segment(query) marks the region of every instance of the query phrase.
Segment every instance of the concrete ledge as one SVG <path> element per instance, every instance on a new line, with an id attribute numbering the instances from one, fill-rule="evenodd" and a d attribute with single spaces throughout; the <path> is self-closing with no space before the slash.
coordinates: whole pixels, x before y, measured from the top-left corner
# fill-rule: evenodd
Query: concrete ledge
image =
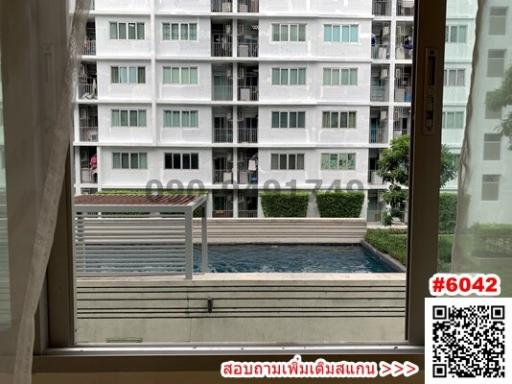
<path id="1" fill-rule="evenodd" d="M 360 244 L 365 248 L 372 252 L 375 255 L 382 261 L 393 268 L 397 270 L 405 273 L 407 268 L 394 258 L 393 257 L 378 250 L 370 244 L 367 242 L 363 240 Z"/>

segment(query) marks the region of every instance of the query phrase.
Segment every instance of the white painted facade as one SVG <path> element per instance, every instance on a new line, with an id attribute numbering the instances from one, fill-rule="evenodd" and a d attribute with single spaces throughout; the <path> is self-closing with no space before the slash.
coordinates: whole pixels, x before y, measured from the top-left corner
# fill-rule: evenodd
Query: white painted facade
<path id="1" fill-rule="evenodd" d="M 145 188 L 149 180 L 156 179 L 165 187 L 170 180 L 180 180 L 185 187 L 190 181 L 199 180 L 210 193 L 212 212 L 238 217 L 238 211 L 250 211 L 249 216 L 264 214 L 251 199 L 251 209 L 244 206 L 245 192 L 236 193 L 238 189 L 264 189 L 275 179 L 284 190 L 295 184 L 297 188 L 313 189 L 312 179 L 321 179 L 323 189 L 335 183 L 343 188 L 356 179 L 366 192 L 372 190 L 372 203 L 366 202 L 361 217 L 380 209 L 377 192 L 385 187 L 371 171 L 375 167 L 377 154 L 388 146 L 392 139 L 410 130 L 411 120 L 409 113 L 412 90 L 410 79 L 396 77 L 409 74 L 412 67 L 411 56 L 404 56 L 403 39 L 412 34 L 413 16 L 410 8 L 400 15 L 402 0 L 389 0 L 387 12 L 374 12 L 376 1 L 336 0 L 315 1 L 307 0 L 272 1 L 260 0 L 258 12 L 247 12 L 243 0 L 131 0 L 96 0 L 88 26 L 88 34 L 96 49 L 85 52 L 83 59 L 95 80 L 87 80 L 96 93 L 95 97 L 86 96 L 79 90 L 75 119 L 75 166 L 77 194 L 106 189 Z M 321 170 L 321 153 L 353 153 L 357 157 L 355 170 Z M 357 69 L 357 85 L 323 85 L 323 68 Z M 147 169 L 113 169 L 113 153 L 147 152 Z M 198 153 L 199 170 L 164 169 L 165 153 Z M 350 42 L 324 42 L 325 24 L 358 26 L 357 40 Z M 144 39 L 110 39 L 110 22 L 125 23 L 144 23 Z M 164 84 L 164 67 L 184 67 L 197 69 L 197 84 Z M 305 24 L 305 41 L 273 41 L 273 24 Z M 356 112 L 356 128 L 322 128 L 322 114 L 328 112 Z M 198 127 L 164 127 L 164 111 L 197 111 Z M 145 83 L 113 84 L 112 67 L 144 67 Z M 305 128 L 272 128 L 272 112 L 305 112 Z M 271 154 L 304 154 L 304 170 L 271 170 Z M 196 24 L 196 40 L 164 40 L 163 24 Z M 145 126 L 113 126 L 112 110 L 145 110 Z M 273 71 L 277 69 L 305 69 L 305 83 L 301 85 L 272 85 Z M 469 67 L 473 41 L 450 51 L 462 53 L 447 58 L 449 65 Z M 468 36 L 472 36 L 474 14 L 457 4 L 448 17 L 468 24 Z M 468 86 L 445 93 L 446 108 L 461 108 L 460 97 L 467 97 Z M 228 139 L 219 139 L 215 130 L 216 118 L 226 110 L 224 120 L 227 130 L 232 125 Z M 444 140 L 455 151 L 460 150 L 462 133 L 449 131 Z M 257 110 L 257 128 L 247 128 L 238 116 Z M 389 55 L 385 55 L 372 35 L 381 27 Z M 225 24 L 231 25 L 224 33 L 225 40 L 212 44 Z M 251 159 L 257 158 L 257 173 L 247 173 Z M 98 118 L 85 121 L 81 110 L 86 109 Z M 225 208 L 216 207 L 224 190 L 227 195 Z M 90 159 L 96 153 L 98 170 L 90 170 Z M 225 153 L 226 162 L 216 161 L 220 153 Z M 249 78 L 252 70 L 257 70 L 257 80 Z M 214 55 L 212 45 L 224 53 Z M 249 7 L 259 2 L 250 0 Z M 449 0 L 453 5 L 462 0 Z M 466 73 L 466 85 L 471 77 Z M 396 113 L 406 111 L 403 117 Z M 231 173 L 232 183 L 226 173 Z"/>

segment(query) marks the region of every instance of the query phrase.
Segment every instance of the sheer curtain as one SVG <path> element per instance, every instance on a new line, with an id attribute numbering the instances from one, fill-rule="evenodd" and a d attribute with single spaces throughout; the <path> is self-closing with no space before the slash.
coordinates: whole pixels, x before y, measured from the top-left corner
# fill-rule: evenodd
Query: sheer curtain
<path id="1" fill-rule="evenodd" d="M 510 44 L 512 33 L 510 26 L 510 19 L 512 15 L 512 0 L 495 5 L 492 1 L 479 0 L 476 21 L 476 35 L 472 66 L 471 89 L 466 112 L 467 116 L 465 136 L 461 156 L 461 165 L 459 179 L 456 231 L 452 257 L 452 271 L 456 273 L 469 272 L 496 273 L 502 278 L 502 296 L 512 295 L 512 130 L 510 129 L 512 121 L 512 54 Z"/>
<path id="2" fill-rule="evenodd" d="M 46 270 L 53 240 L 59 199 L 64 177 L 66 158 L 69 150 L 70 140 L 74 75 L 83 46 L 86 20 L 91 0 L 78 0 L 69 2 L 68 37 L 64 73 L 57 73 L 55 79 L 60 84 L 51 84 L 48 79 L 52 79 L 49 69 L 38 82 L 39 87 L 33 87 L 38 94 L 21 95 L 27 100 L 27 109 L 35 104 L 38 111 L 29 128 L 6 125 L 6 138 L 13 137 L 13 132 L 30 133 L 34 136 L 11 141 L 27 146 L 12 149 L 13 153 L 19 151 L 22 156 L 12 156 L 17 162 L 7 163 L 7 188 L 9 219 L 9 243 L 23 244 L 22 250 L 9 246 L 9 264 L 6 255 L 7 247 L 2 244 L 1 250 L 5 250 L 1 264 L 0 289 L 3 319 L 0 323 L 0 383 L 25 384 L 31 382 L 32 359 L 34 342 L 34 318 L 44 283 Z M 25 43 L 19 43 L 18 50 L 31 50 L 18 55 L 12 54 L 3 64 L 5 89 L 11 89 L 4 96 L 4 103 L 8 105 L 7 97 L 23 78 L 39 73 L 40 68 L 46 69 L 46 48 L 58 45 L 63 39 L 50 27 L 46 36 L 41 32 L 41 11 L 51 12 L 56 3 L 37 0 L 19 0 L 10 2 L 2 1 L 2 43 L 12 46 L 19 40 Z M 9 184 L 9 174 L 22 173 L 25 166 L 37 169 L 33 174 L 26 174 L 26 184 L 22 181 L 13 185 Z M 17 56 L 33 58 L 36 70 L 23 74 L 21 65 L 15 65 Z M 47 100 L 52 88 L 62 90 L 55 94 L 55 100 Z M 38 157 L 30 152 L 40 150 Z M 19 29 L 28 27 L 24 35 Z M 33 145 L 33 141 L 39 144 L 36 150 Z M 10 143 L 7 139 L 6 145 L 8 150 Z M 55 61 L 63 59 L 59 56 Z"/>

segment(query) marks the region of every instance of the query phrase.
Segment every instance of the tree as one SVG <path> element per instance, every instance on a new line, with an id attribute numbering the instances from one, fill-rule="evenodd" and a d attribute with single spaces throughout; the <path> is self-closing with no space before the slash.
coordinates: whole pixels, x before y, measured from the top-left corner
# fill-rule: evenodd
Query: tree
<path id="1" fill-rule="evenodd" d="M 512 105 L 512 67 L 510 67 L 505 74 L 501 87 L 491 92 L 487 95 L 486 102 L 488 109 L 495 111 L 499 111 L 508 106 Z M 508 113 L 506 117 L 502 121 L 499 127 L 499 130 L 502 135 L 509 138 L 510 144 L 509 149 L 512 149 L 512 113 Z"/>
<path id="2" fill-rule="evenodd" d="M 390 147 L 384 150 L 379 161 L 379 174 L 385 182 L 389 182 L 390 186 L 383 196 L 384 202 L 390 207 L 384 219 L 385 224 L 390 225 L 393 218 L 397 218 L 403 220 L 407 198 L 407 191 L 402 188 L 407 187 L 409 183 L 410 153 L 410 138 L 407 134 L 392 141 Z M 443 145 L 441 152 L 441 167 L 440 184 L 441 188 L 445 186 L 447 182 L 455 178 L 457 170 L 456 158 L 454 154 L 450 153 L 448 148 Z"/>

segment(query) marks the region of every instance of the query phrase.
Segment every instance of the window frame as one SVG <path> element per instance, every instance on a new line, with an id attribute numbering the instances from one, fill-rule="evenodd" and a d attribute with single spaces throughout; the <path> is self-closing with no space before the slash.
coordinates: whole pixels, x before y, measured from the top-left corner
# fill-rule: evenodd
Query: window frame
<path id="1" fill-rule="evenodd" d="M 410 226 L 409 235 L 409 267 L 407 273 L 407 322 L 406 341 L 387 345 L 378 344 L 354 345 L 311 345 L 306 349 L 302 346 L 278 346 L 272 345 L 255 347 L 230 345 L 216 346 L 203 346 L 199 350 L 192 346 L 136 346 L 127 350 L 124 346 L 94 347 L 75 346 L 73 336 L 74 331 L 72 312 L 74 307 L 72 274 L 73 268 L 72 246 L 73 238 L 70 229 L 71 202 L 73 198 L 71 177 L 68 170 L 59 207 L 59 213 L 54 245 L 48 270 L 47 289 L 43 292 L 36 330 L 37 349 L 43 354 L 34 359 L 34 372 L 71 371 L 87 368 L 102 355 L 112 357 L 102 360 L 107 366 L 117 371 L 120 361 L 128 362 L 131 356 L 146 356 L 136 362 L 136 366 L 181 370 L 182 366 L 170 368 L 165 357 L 158 364 L 156 356 L 179 356 L 181 360 L 193 364 L 193 369 L 197 368 L 197 358 L 208 362 L 212 370 L 218 370 L 218 362 L 226 360 L 226 356 L 249 354 L 260 356 L 268 353 L 287 356 L 291 353 L 316 354 L 364 354 L 387 353 L 393 355 L 422 354 L 424 342 L 424 298 L 428 296 L 428 279 L 436 271 L 438 204 L 438 185 L 440 170 L 441 128 L 440 120 L 442 97 L 436 99 L 434 132 L 424 133 L 423 126 L 424 106 L 421 100 L 425 90 L 423 81 L 416 81 L 414 87 L 415 103 L 414 114 L 415 128 L 412 132 L 411 187 L 409 218 Z M 415 33 L 423 37 L 417 40 L 416 59 L 415 64 L 419 80 L 425 75 L 426 48 L 438 48 L 439 54 L 438 59 L 443 60 L 445 16 L 446 5 L 445 0 L 416 0 L 416 21 L 421 14 L 422 21 L 415 29 Z M 435 87 L 438 95 L 443 95 L 442 66 L 438 64 Z M 6 127 L 21 118 L 6 114 Z M 73 360 L 77 364 L 65 364 L 71 361 L 67 356 L 76 356 Z M 23 99 L 13 94 L 13 98 L 23 104 Z M 67 169 L 71 169 L 71 161 L 68 155 Z M 5 156 L 15 158 L 12 152 Z M 47 318 L 49 327 L 44 326 Z M 3 33 L 2 40 L 8 39 Z M 6 92 L 4 100 L 10 96 Z"/>
<path id="2" fill-rule="evenodd" d="M 146 22 L 138 21 L 109 21 L 109 40 L 146 40 Z M 120 25 L 124 25 L 124 37 L 120 37 L 121 33 Z M 134 38 L 130 37 L 130 26 L 134 26 L 133 27 Z M 115 24 L 115 37 L 113 37 L 113 27 Z M 142 29 L 139 28 L 142 26 Z"/>

